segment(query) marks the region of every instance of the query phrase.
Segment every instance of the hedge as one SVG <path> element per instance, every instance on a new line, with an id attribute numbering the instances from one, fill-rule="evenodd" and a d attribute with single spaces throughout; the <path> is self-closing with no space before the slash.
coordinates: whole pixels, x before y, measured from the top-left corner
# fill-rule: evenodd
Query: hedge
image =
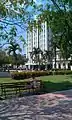
<path id="1" fill-rule="evenodd" d="M 35 71 L 31 72 L 33 71 L 21 72 L 12 72 L 11 75 L 12 79 L 20 80 L 21 79 L 27 79 L 32 77 L 33 76 L 38 77 L 42 76 L 55 75 L 62 75 L 66 74 L 67 75 L 72 74 L 72 71 L 70 70 L 63 70 L 59 71 L 60 70 L 56 71 Z"/>

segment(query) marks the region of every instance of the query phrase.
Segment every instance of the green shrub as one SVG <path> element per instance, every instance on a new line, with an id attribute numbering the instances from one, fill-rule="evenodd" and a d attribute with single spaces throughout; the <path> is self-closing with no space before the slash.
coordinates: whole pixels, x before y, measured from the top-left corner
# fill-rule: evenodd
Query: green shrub
<path id="1" fill-rule="evenodd" d="M 36 71 L 32 72 L 28 71 L 30 72 L 15 72 L 11 73 L 12 80 L 13 79 L 19 79 L 17 80 L 22 79 L 32 78 L 30 77 L 34 76 L 36 77 L 45 76 L 49 74 L 48 71 Z"/>
<path id="2" fill-rule="evenodd" d="M 56 71 L 35 71 L 31 72 L 33 71 L 21 72 L 15 72 L 11 73 L 12 80 L 13 79 L 19 80 L 22 79 L 27 79 L 32 77 L 33 76 L 38 77 L 42 76 L 55 75 L 62 75 L 66 74 L 67 75 L 72 74 L 72 71 L 70 70 L 64 70 L 58 71 L 60 70 Z"/>
<path id="3" fill-rule="evenodd" d="M 63 70 L 59 71 L 60 70 L 54 72 L 56 73 L 53 74 L 58 75 L 62 75 L 66 74 L 67 75 L 72 74 L 72 71 L 70 70 Z"/>

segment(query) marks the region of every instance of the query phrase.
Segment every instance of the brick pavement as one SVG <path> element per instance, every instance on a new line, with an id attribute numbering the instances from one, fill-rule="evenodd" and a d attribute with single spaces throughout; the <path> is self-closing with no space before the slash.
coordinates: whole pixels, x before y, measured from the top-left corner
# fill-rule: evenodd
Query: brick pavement
<path id="1" fill-rule="evenodd" d="M 15 98 L 6 100 L 0 101 L 0 120 L 72 120 L 72 90 L 67 90 L 69 91 L 65 91 L 53 93 L 38 95 L 28 96 L 19 98 Z"/>

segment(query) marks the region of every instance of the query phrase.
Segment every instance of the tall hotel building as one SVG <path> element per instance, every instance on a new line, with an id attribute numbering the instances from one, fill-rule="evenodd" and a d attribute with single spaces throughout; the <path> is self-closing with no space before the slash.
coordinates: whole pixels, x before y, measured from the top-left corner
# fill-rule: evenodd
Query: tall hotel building
<path id="1" fill-rule="evenodd" d="M 28 62 L 26 64 L 27 68 L 31 69 L 33 65 L 34 66 L 37 64 L 33 62 L 35 61 L 32 61 L 30 54 L 32 52 L 34 47 L 37 48 L 38 48 L 38 44 L 39 42 L 39 47 L 44 53 L 45 50 L 49 50 L 50 52 L 51 48 L 52 38 L 52 34 L 51 29 L 47 27 L 47 22 L 43 22 L 45 23 L 41 23 L 41 30 L 39 33 L 37 28 L 33 27 L 32 31 L 28 30 L 27 31 L 27 39 L 26 43 L 27 41 L 26 52 L 26 58 L 28 58 Z M 58 69 L 62 68 L 60 69 L 64 69 L 65 66 L 67 70 L 68 69 L 70 68 L 69 62 L 70 64 L 70 59 L 69 57 L 68 61 L 65 62 L 65 60 L 62 60 L 64 59 L 60 57 L 60 52 L 57 48 L 56 52 L 56 68 Z M 52 68 L 55 68 L 55 59 L 53 58 L 52 57 L 52 61 L 51 65 L 52 63 Z"/>
<path id="2" fill-rule="evenodd" d="M 27 31 L 27 40 L 26 53 L 26 57 L 29 59 L 27 63 L 26 62 L 26 67 L 27 65 L 30 70 L 31 66 L 35 65 L 37 64 L 33 62 L 35 61 L 32 61 L 30 54 L 30 51 L 31 53 L 34 47 L 37 48 L 38 48 L 38 44 L 39 44 L 39 48 L 44 52 L 45 50 L 49 50 L 51 45 L 52 33 L 50 27 L 48 30 L 47 26 L 47 22 L 45 22 L 41 24 L 41 30 L 42 31 L 38 32 L 38 28 L 33 27 L 32 31 L 28 30 Z"/>

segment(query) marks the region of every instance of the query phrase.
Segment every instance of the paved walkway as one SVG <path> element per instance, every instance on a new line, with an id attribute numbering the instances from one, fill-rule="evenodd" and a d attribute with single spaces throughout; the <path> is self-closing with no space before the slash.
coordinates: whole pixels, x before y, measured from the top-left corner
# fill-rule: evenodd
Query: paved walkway
<path id="1" fill-rule="evenodd" d="M 32 96 L 19 98 L 15 98 L 7 100 L 0 101 L 0 120 L 72 120 L 72 90 L 68 90 L 70 91 L 66 91 L 54 93 L 39 95 Z"/>

